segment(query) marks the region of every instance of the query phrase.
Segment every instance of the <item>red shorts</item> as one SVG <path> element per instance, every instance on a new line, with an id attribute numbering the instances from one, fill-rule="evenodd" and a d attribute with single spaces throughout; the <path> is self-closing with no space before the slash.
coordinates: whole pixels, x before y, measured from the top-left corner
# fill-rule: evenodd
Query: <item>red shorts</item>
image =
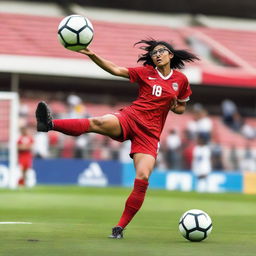
<path id="1" fill-rule="evenodd" d="M 122 110 L 117 112 L 111 113 L 114 115 L 119 119 L 120 124 L 122 128 L 122 136 L 118 138 L 112 138 L 115 140 L 122 142 L 126 140 L 131 140 L 131 148 L 130 157 L 133 158 L 134 153 L 140 153 L 149 154 L 156 158 L 157 156 L 160 144 L 159 143 L 159 139 L 148 134 L 146 128 L 141 125 L 138 121 L 133 119 L 127 114 L 123 111 Z"/>
<path id="2" fill-rule="evenodd" d="M 24 156 L 19 156 L 19 157 L 18 161 L 20 166 L 23 171 L 24 171 L 32 167 L 32 157 Z"/>

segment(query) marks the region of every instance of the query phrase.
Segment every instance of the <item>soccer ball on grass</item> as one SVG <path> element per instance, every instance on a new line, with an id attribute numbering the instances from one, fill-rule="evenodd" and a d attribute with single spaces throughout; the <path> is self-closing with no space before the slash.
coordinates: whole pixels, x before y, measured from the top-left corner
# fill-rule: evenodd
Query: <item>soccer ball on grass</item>
<path id="1" fill-rule="evenodd" d="M 198 242 L 203 240 L 208 237 L 212 230 L 212 223 L 211 219 L 208 214 L 201 210 L 196 209 L 192 209 L 185 212 L 181 217 L 179 223 L 179 229 L 181 233 L 186 239 L 194 242 Z"/>
<path id="2" fill-rule="evenodd" d="M 88 18 L 78 15 L 72 15 L 65 17 L 60 23 L 58 27 L 58 38 L 60 43 L 66 48 L 73 51 L 78 51 L 83 49 L 87 47 L 91 42 L 93 38 L 94 34 L 94 30 L 92 24 Z"/>

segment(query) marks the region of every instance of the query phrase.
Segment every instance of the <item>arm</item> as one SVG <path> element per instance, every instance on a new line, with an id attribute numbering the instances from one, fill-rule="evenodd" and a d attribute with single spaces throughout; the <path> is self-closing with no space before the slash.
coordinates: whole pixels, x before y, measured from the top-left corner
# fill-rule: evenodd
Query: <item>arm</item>
<path id="1" fill-rule="evenodd" d="M 174 99 L 171 105 L 170 110 L 177 114 L 182 114 L 185 112 L 186 108 L 186 103 L 189 99 L 189 97 L 191 94 L 192 93 L 190 87 L 189 83 L 186 76 L 183 75 L 183 82 L 181 90 L 178 95 L 177 98 Z"/>
<path id="2" fill-rule="evenodd" d="M 170 108 L 170 110 L 176 114 L 183 114 L 185 112 L 186 106 L 186 102 L 178 102 L 176 99 L 176 103 L 172 104 Z"/>
<path id="3" fill-rule="evenodd" d="M 92 51 L 87 48 L 84 49 L 78 52 L 88 56 L 92 61 L 104 70 L 113 75 L 122 77 L 127 78 L 129 78 L 129 74 L 128 69 L 124 67 L 120 67 L 113 63 L 105 59 L 104 59 L 97 55 Z"/>

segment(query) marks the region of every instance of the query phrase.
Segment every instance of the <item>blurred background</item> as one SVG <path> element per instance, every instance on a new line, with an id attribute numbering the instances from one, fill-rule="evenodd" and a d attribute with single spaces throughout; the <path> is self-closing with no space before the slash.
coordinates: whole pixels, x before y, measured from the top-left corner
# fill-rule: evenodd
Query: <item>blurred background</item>
<path id="1" fill-rule="evenodd" d="M 55 118 L 81 118 L 101 115 L 112 112 L 130 104 L 136 97 L 138 88 L 126 80 L 114 77 L 101 70 L 86 57 L 67 50 L 57 41 L 57 27 L 63 17 L 72 14 L 82 14 L 92 21 L 95 32 L 94 39 L 90 47 L 100 55 L 119 65 L 130 67 L 137 66 L 136 60 L 141 51 L 133 46 L 135 42 L 149 37 L 172 42 L 176 48 L 191 50 L 198 55 L 201 61 L 187 65 L 183 72 L 188 76 L 193 92 L 186 113 L 180 116 L 170 112 L 161 139 L 161 145 L 156 168 L 151 179 L 151 186 L 156 188 L 218 192 L 226 191 L 252 193 L 256 193 L 256 44 L 256 2 L 251 0 L 240 1 L 236 0 L 214 1 L 190 0 L 151 2 L 145 0 L 123 1 L 60 0 L 58 1 L 0 1 L 0 161 L 3 165 L 0 169 L 0 187 L 6 187 L 10 183 L 9 172 L 3 167 L 10 165 L 10 157 L 15 160 L 19 154 L 20 144 L 19 139 L 23 132 L 32 139 L 27 151 L 31 151 L 33 162 L 32 168 L 35 172 L 30 176 L 32 187 L 35 183 L 44 184 L 78 184 L 82 186 L 131 186 L 134 176 L 133 165 L 129 157 L 130 147 L 129 142 L 120 143 L 96 134 L 86 134 L 76 138 L 66 136 L 56 132 L 36 133 L 34 112 L 38 102 L 44 100 L 49 104 Z M 203 179 L 206 184 L 198 186 L 198 181 Z"/>

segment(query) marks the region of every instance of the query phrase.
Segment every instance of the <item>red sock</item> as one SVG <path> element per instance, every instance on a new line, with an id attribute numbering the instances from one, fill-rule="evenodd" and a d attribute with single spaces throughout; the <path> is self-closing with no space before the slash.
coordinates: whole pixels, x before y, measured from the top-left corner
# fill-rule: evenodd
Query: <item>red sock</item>
<path id="1" fill-rule="evenodd" d="M 18 182 L 18 185 L 24 186 L 25 184 L 24 178 L 20 178 Z"/>
<path id="2" fill-rule="evenodd" d="M 143 180 L 139 179 L 135 179 L 134 186 L 133 190 L 129 196 L 126 202 L 124 211 L 117 225 L 118 226 L 122 226 L 120 227 L 125 228 L 129 223 L 141 207 L 143 203 L 148 185 L 148 181 Z"/>
<path id="3" fill-rule="evenodd" d="M 61 132 L 67 135 L 76 136 L 78 136 L 82 134 L 87 132 L 89 128 L 89 119 L 56 119 L 52 121 L 53 123 L 53 130 Z"/>

